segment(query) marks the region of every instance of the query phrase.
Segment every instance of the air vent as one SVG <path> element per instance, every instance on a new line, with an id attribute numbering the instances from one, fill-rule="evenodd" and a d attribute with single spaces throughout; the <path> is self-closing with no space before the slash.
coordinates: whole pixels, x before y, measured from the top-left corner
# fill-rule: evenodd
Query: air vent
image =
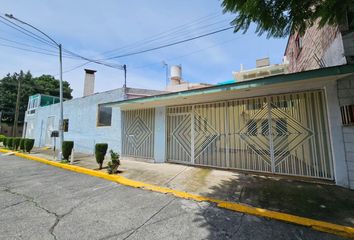
<path id="1" fill-rule="evenodd" d="M 342 121 L 343 125 L 347 126 L 354 125 L 354 105 L 348 105 L 344 106 L 341 106 L 341 111 Z"/>

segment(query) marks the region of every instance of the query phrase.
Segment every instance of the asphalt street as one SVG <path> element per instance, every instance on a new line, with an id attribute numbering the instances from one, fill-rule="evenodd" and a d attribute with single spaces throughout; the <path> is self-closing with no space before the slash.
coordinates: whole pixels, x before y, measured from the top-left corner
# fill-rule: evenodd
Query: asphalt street
<path id="1" fill-rule="evenodd" d="M 282 222 L 234 212 L 218 208 L 209 203 L 191 201 L 177 198 L 172 196 L 124 186 L 97 178 L 61 169 L 12 156 L 0 156 L 0 239 L 31 239 L 35 240 L 46 239 L 186 239 L 287 239 L 302 240 L 306 239 L 315 240 L 344 239 L 336 236 L 316 231 L 311 229 Z"/>

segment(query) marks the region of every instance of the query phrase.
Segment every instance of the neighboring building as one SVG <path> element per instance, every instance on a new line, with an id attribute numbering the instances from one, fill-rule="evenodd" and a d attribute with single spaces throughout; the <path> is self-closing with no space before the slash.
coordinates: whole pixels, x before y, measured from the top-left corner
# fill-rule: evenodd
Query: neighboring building
<path id="1" fill-rule="evenodd" d="M 5 122 L 1 122 L 0 125 L 0 134 L 3 135 L 8 136 L 12 136 L 13 134 L 13 124 L 9 124 Z M 15 136 L 18 137 L 22 136 L 23 132 L 23 124 L 21 123 L 19 123 L 17 128 L 17 132 Z"/>
<path id="2" fill-rule="evenodd" d="M 204 88 L 109 103 L 103 105 L 121 111 L 122 130 L 117 131 L 116 139 L 121 139 L 122 144 L 119 150 L 123 158 L 143 159 L 158 163 L 169 162 L 229 169 L 294 176 L 302 178 L 312 178 L 320 180 L 332 181 L 341 186 L 354 188 L 354 153 L 346 158 L 346 148 L 354 149 L 354 143 L 344 142 L 354 136 L 354 131 L 352 127 L 342 132 L 342 124 L 353 124 L 344 121 L 341 117 L 340 101 L 342 100 L 338 93 L 344 85 L 349 86 L 354 94 L 354 66 L 342 66 L 309 71 L 299 73 L 278 75 L 246 81 L 213 86 Z"/>
<path id="3" fill-rule="evenodd" d="M 84 92 L 85 96 L 80 98 L 64 101 L 64 122 L 65 140 L 71 140 L 75 142 L 75 150 L 86 153 L 93 153 L 95 144 L 101 142 L 108 143 L 110 149 L 118 150 L 121 144 L 120 139 L 116 136 L 120 134 L 120 112 L 115 109 L 103 107 L 99 105 L 108 102 L 147 96 L 164 93 L 163 91 L 129 88 L 121 88 L 105 92 L 98 93 L 94 93 L 94 71 L 86 69 Z M 29 98 L 28 108 L 25 117 L 25 126 L 24 137 L 35 139 L 35 146 L 48 146 L 53 147 L 54 140 L 51 136 L 52 131 L 59 129 L 59 99 L 55 97 L 37 94 Z"/>
<path id="4" fill-rule="evenodd" d="M 172 67 L 171 65 L 170 77 L 170 81 L 167 87 L 166 86 L 166 91 L 171 92 L 177 92 L 194 89 L 202 88 L 212 86 L 211 84 L 199 83 L 191 83 L 186 81 L 182 79 L 182 70 L 181 66 L 177 65 L 173 65 Z"/>
<path id="5" fill-rule="evenodd" d="M 287 45 L 285 51 L 285 55 L 286 59 L 289 63 L 289 73 L 298 72 L 333 66 L 342 65 L 349 63 L 353 63 L 354 57 L 354 29 L 350 28 L 347 23 L 341 26 L 331 26 L 327 25 L 322 28 L 318 28 L 318 25 L 315 25 L 306 30 L 305 34 L 302 36 L 297 32 L 289 36 Z"/>
<path id="6" fill-rule="evenodd" d="M 315 25 L 307 30 L 303 36 L 296 33 L 290 35 L 285 52 L 285 57 L 289 63 L 289 72 L 293 73 L 315 69 L 354 63 L 354 28 L 347 23 L 353 20 L 353 12 L 347 16 L 348 21 L 340 26 L 324 26 L 322 29 Z M 344 150 L 343 156 L 346 160 L 351 184 L 351 187 L 354 188 L 354 115 L 354 81 L 351 79 L 341 79 L 336 82 L 337 93 L 342 117 L 348 123 L 342 125 L 339 130 L 344 140 L 343 144 Z"/>
<path id="7" fill-rule="evenodd" d="M 255 79 L 262 78 L 275 75 L 284 74 L 288 73 L 288 65 L 284 60 L 282 64 L 270 64 L 270 61 L 268 57 L 256 60 L 256 68 L 252 69 L 246 70 L 243 69 L 243 65 L 241 65 L 241 68 L 239 72 L 232 72 L 235 81 L 238 82 L 250 80 Z"/>

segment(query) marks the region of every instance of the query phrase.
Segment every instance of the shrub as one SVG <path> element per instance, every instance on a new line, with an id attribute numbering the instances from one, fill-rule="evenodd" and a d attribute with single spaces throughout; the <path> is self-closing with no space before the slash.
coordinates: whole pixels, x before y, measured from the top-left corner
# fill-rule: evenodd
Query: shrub
<path id="1" fill-rule="evenodd" d="M 108 144 L 104 143 L 97 143 L 95 146 L 95 153 L 96 161 L 99 165 L 99 169 L 102 169 L 103 162 L 108 148 Z"/>
<path id="2" fill-rule="evenodd" d="M 32 149 L 34 145 L 35 140 L 33 139 L 25 139 L 24 143 L 25 151 L 29 153 L 30 153 L 30 152 Z"/>
<path id="3" fill-rule="evenodd" d="M 63 159 L 68 160 L 69 160 L 69 158 L 72 152 L 72 150 L 74 146 L 74 142 L 72 141 L 63 141 L 62 152 Z"/>
<path id="4" fill-rule="evenodd" d="M 13 141 L 13 149 L 16 150 L 19 148 L 21 138 L 14 138 Z"/>
<path id="5" fill-rule="evenodd" d="M 26 139 L 25 138 L 21 138 L 20 141 L 19 145 L 19 149 L 22 151 L 25 151 L 25 141 Z"/>
<path id="6" fill-rule="evenodd" d="M 3 143 L 4 147 L 7 147 L 8 138 L 6 136 L 3 140 Z"/>
<path id="7" fill-rule="evenodd" d="M 118 168 L 120 164 L 120 155 L 112 150 L 110 150 L 111 160 L 111 162 L 108 162 L 108 168 L 107 170 L 109 174 L 114 174 L 118 172 Z"/>
<path id="8" fill-rule="evenodd" d="M 0 143 L 4 143 L 3 142 L 6 137 L 4 135 L 0 135 Z"/>
<path id="9" fill-rule="evenodd" d="M 13 139 L 15 138 L 9 137 L 11 138 L 7 138 L 7 148 L 12 149 L 13 149 Z"/>

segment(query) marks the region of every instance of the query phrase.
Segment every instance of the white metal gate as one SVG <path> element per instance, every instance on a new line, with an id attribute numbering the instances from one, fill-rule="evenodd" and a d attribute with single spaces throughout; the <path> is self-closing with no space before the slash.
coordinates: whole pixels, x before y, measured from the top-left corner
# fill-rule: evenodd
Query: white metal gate
<path id="1" fill-rule="evenodd" d="M 295 93 L 213 103 L 184 106 L 170 107 L 167 114 L 167 161 L 199 165 L 283 174 L 326 179 L 333 179 L 333 171 L 329 139 L 326 108 L 323 91 L 318 91 Z"/>
<path id="2" fill-rule="evenodd" d="M 122 155 L 124 156 L 142 158 L 152 159 L 154 155 L 154 133 L 155 109 L 143 109 L 141 110 L 134 110 L 122 111 L 122 128 L 123 132 L 122 137 Z"/>

